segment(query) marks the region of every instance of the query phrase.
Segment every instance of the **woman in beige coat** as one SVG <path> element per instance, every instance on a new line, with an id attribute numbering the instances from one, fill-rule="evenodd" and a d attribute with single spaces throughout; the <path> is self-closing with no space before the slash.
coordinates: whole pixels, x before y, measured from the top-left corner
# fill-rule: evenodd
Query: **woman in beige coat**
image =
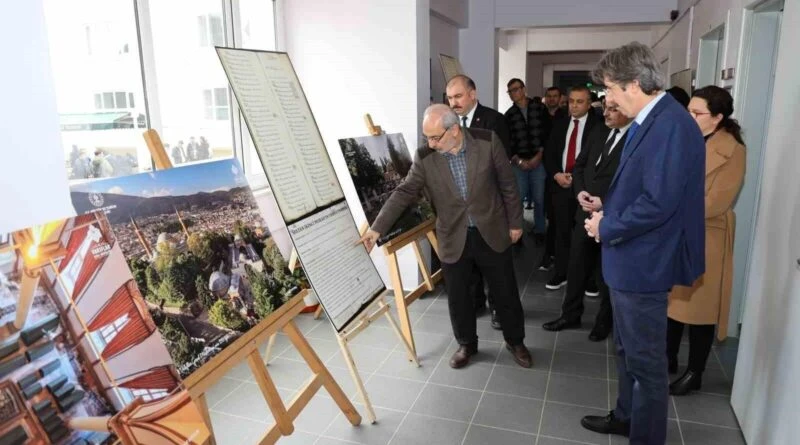
<path id="1" fill-rule="evenodd" d="M 715 86 L 707 86 L 694 92 L 688 107 L 689 112 L 697 122 L 706 140 L 705 213 L 705 273 L 690 287 L 676 286 L 669 295 L 668 316 L 667 353 L 670 373 L 677 372 L 677 358 L 684 325 L 689 324 L 689 360 L 686 372 L 677 380 L 670 384 L 670 395 L 684 395 L 691 391 L 700 389 L 702 376 L 714 339 L 715 324 L 717 328 L 717 337 L 721 340 L 726 337 L 732 285 L 733 263 L 732 259 L 735 218 L 733 206 L 743 181 L 746 160 L 745 149 L 738 123 L 730 117 L 733 112 L 733 99 L 727 91 Z"/>

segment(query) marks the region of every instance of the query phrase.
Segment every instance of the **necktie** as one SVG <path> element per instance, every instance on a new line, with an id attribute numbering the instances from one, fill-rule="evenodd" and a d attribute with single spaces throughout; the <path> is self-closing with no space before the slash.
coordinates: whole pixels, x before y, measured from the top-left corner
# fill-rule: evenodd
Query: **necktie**
<path id="1" fill-rule="evenodd" d="M 467 116 L 463 116 L 461 119 L 462 123 L 462 127 L 467 128 L 467 123 L 466 125 L 467 120 Z"/>
<path id="2" fill-rule="evenodd" d="M 598 165 L 604 161 L 610 154 L 610 152 L 614 145 L 614 143 L 619 133 L 619 129 L 614 129 L 614 130 L 610 137 L 607 141 L 602 152 L 597 161 L 595 165 Z"/>
<path id="3" fill-rule="evenodd" d="M 625 155 L 626 151 L 628 148 L 629 142 L 632 140 L 635 133 L 639 127 L 639 125 L 635 120 L 631 125 L 627 132 L 625 144 L 623 147 L 623 156 Z"/>
<path id="4" fill-rule="evenodd" d="M 574 126 L 569 140 L 567 156 L 565 166 L 565 173 L 571 173 L 574 167 L 575 159 L 577 148 L 577 141 L 579 126 L 579 120 L 575 119 L 573 120 Z"/>

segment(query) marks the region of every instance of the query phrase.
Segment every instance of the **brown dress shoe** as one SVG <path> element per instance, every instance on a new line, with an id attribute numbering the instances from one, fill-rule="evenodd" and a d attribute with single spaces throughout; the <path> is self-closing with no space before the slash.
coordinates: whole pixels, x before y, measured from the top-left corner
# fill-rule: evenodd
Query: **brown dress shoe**
<path id="1" fill-rule="evenodd" d="M 456 369 L 461 368 L 467 365 L 471 356 L 477 354 L 477 347 L 476 343 L 471 345 L 460 345 L 458 349 L 452 356 L 449 363 L 450 367 Z"/>
<path id="2" fill-rule="evenodd" d="M 510 351 L 516 363 L 525 368 L 530 368 L 532 365 L 532 358 L 529 351 L 526 346 L 522 343 L 515 345 L 510 345 L 506 344 L 506 348 Z"/>

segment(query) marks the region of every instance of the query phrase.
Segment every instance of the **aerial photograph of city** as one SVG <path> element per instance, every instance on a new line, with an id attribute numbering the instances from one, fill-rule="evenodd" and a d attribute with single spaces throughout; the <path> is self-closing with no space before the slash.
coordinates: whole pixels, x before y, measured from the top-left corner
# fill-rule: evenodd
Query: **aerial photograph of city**
<path id="1" fill-rule="evenodd" d="M 181 377 L 185 378 L 303 289 L 310 287 L 300 267 L 292 271 L 272 239 L 238 161 L 229 159 L 74 185 L 71 192 L 73 205 L 79 214 L 100 210 L 105 212 L 138 286 L 147 303 Z"/>

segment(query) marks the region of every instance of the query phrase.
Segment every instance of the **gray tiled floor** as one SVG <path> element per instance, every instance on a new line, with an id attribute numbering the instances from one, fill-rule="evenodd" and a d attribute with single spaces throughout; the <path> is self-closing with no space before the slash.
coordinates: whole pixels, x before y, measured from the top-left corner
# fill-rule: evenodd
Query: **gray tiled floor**
<path id="1" fill-rule="evenodd" d="M 516 365 L 503 346 L 501 333 L 491 329 L 486 315 L 478 319 L 479 353 L 466 369 L 451 370 L 446 362 L 457 346 L 452 338 L 445 296 L 442 285 L 409 307 L 421 368 L 411 366 L 388 324 L 380 320 L 359 335 L 351 347 L 379 421 L 370 425 L 328 321 L 300 316 L 297 323 L 365 420 L 358 428 L 351 426 L 324 389 L 315 396 L 295 423 L 295 433 L 280 440 L 278 444 L 331 445 L 335 444 L 450 445 L 508 444 L 545 445 L 595 444 L 608 445 L 628 443 L 624 438 L 599 435 L 580 428 L 580 417 L 589 414 L 605 415 L 616 401 L 617 375 L 612 341 L 593 343 L 586 338 L 598 304 L 588 299 L 582 329 L 552 333 L 541 330 L 541 323 L 557 317 L 563 292 L 547 292 L 543 286 L 548 274 L 532 270 L 541 252 L 531 246 L 515 250 L 517 274 L 525 312 L 526 343 L 532 351 L 535 367 L 526 370 Z M 736 362 L 736 342 L 731 340 L 714 348 L 700 393 L 671 399 L 668 443 L 679 445 L 745 444 L 729 404 L 732 372 Z M 258 442 L 273 420 L 246 364 L 231 371 L 207 394 L 218 445 L 245 445 Z M 278 337 L 268 368 L 285 402 L 289 402 L 312 375 L 285 336 Z M 683 365 L 689 349 L 684 344 L 681 355 Z"/>

